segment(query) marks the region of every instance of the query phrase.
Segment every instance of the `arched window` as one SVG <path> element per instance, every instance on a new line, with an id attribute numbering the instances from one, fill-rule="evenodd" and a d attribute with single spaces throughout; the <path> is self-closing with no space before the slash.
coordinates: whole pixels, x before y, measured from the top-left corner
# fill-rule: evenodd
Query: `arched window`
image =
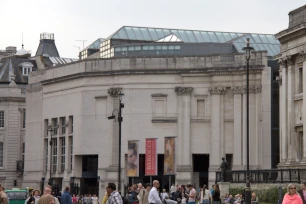
<path id="1" fill-rule="evenodd" d="M 3 148 L 3 142 L 0 142 L 0 167 L 3 167 L 4 154 L 2 153 L 4 153 Z"/>

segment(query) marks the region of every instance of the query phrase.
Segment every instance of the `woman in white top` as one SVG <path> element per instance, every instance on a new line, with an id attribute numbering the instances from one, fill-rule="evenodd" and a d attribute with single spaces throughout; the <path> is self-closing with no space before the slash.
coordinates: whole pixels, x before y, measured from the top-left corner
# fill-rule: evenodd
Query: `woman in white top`
<path id="1" fill-rule="evenodd" d="M 92 204 L 98 204 L 98 197 L 94 194 L 92 198 L 91 197 L 92 201 Z"/>
<path id="2" fill-rule="evenodd" d="M 210 202 L 209 198 L 210 199 L 212 199 L 212 197 L 210 191 L 208 190 L 206 184 L 205 186 L 204 184 L 203 189 L 201 192 L 201 197 L 200 202 L 203 204 L 209 204 Z"/>

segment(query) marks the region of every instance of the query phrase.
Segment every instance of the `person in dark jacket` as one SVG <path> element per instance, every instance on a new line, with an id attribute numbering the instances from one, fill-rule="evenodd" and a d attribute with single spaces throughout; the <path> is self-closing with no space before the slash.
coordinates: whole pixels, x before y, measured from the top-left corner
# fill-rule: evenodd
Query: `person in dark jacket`
<path id="1" fill-rule="evenodd" d="M 72 200 L 71 196 L 69 192 L 70 188 L 68 187 L 66 187 L 64 193 L 62 193 L 61 198 L 61 204 L 72 204 Z"/>
<path id="2" fill-rule="evenodd" d="M 304 204 L 306 204 L 306 182 L 303 182 L 301 188 L 302 189 L 298 191 L 298 192 L 302 199 L 303 203 Z"/>

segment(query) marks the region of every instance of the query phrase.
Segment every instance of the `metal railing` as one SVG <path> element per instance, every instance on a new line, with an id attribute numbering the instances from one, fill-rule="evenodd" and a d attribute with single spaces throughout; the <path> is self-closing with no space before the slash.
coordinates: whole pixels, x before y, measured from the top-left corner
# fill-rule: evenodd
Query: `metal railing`
<path id="1" fill-rule="evenodd" d="M 306 180 L 306 169 L 271 169 L 267 170 L 250 170 L 250 177 L 251 183 L 301 183 L 305 178 Z M 238 171 L 228 171 L 226 172 L 225 181 L 233 183 L 244 183 L 246 182 L 247 172 L 246 170 L 240 170 Z M 220 182 L 221 180 L 221 172 L 216 172 L 216 182 Z"/>

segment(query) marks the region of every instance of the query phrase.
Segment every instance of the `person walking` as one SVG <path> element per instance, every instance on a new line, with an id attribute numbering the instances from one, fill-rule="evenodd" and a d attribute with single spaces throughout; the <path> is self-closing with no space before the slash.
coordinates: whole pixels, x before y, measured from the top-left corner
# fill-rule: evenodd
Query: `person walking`
<path id="1" fill-rule="evenodd" d="M 107 193 L 109 196 L 108 200 L 108 204 L 123 204 L 123 201 L 121 196 L 118 192 L 117 190 L 116 192 L 116 185 L 113 183 L 108 183 L 108 186 L 106 188 Z"/>
<path id="2" fill-rule="evenodd" d="M 150 190 L 148 199 L 149 203 L 150 204 L 162 204 L 162 202 L 160 198 L 159 194 L 157 190 L 159 187 L 160 186 L 159 181 L 155 180 L 153 182 L 153 188 Z"/>
<path id="3" fill-rule="evenodd" d="M 40 197 L 40 191 L 39 190 L 35 190 L 32 192 L 32 196 L 27 200 L 27 204 L 37 204 L 37 202 Z"/>
<path id="4" fill-rule="evenodd" d="M 210 191 L 207 189 L 207 185 L 204 185 L 202 190 L 200 194 L 200 203 L 205 204 L 210 204 L 210 201 L 212 198 Z"/>
<path id="5" fill-rule="evenodd" d="M 306 182 L 304 181 L 301 186 L 301 190 L 298 191 L 298 192 L 300 195 L 302 199 L 303 203 L 304 204 L 306 204 Z"/>
<path id="6" fill-rule="evenodd" d="M 98 204 L 98 198 L 94 193 L 92 199 L 91 197 L 92 201 L 92 204 Z"/>
<path id="7" fill-rule="evenodd" d="M 213 197 L 212 195 L 213 200 L 213 204 L 221 204 L 220 193 L 219 184 L 216 184 L 215 187 Z"/>
<path id="8" fill-rule="evenodd" d="M 296 188 L 297 187 L 293 184 L 289 184 L 288 187 L 287 193 L 285 195 L 283 199 L 283 200 L 282 204 L 303 204 L 303 202 L 301 196 L 297 193 Z"/>
<path id="9" fill-rule="evenodd" d="M 195 204 L 196 200 L 196 190 L 194 189 L 192 184 L 190 184 L 186 186 L 189 188 L 189 194 L 187 194 L 187 195 L 189 199 L 188 200 L 188 204 Z"/>
<path id="10" fill-rule="evenodd" d="M 72 202 L 73 204 L 77 204 L 78 200 L 78 196 L 77 198 L 75 195 L 74 193 L 72 197 Z"/>
<path id="11" fill-rule="evenodd" d="M 55 204 L 55 197 L 50 194 L 52 193 L 44 195 L 38 200 L 38 204 Z"/>
<path id="12" fill-rule="evenodd" d="M 72 204 L 72 200 L 71 196 L 69 192 L 70 188 L 67 186 L 65 189 L 64 193 L 62 193 L 61 198 L 61 204 Z"/>
<path id="13" fill-rule="evenodd" d="M 48 186 L 45 186 L 44 191 L 44 195 L 51 195 L 52 191 L 52 187 L 50 185 L 46 185 Z M 53 196 L 55 201 L 55 204 L 60 204 L 60 203 L 57 197 Z"/>
<path id="14" fill-rule="evenodd" d="M 0 204 L 8 204 L 8 199 L 6 194 L 5 191 L 4 187 L 0 184 Z"/>

